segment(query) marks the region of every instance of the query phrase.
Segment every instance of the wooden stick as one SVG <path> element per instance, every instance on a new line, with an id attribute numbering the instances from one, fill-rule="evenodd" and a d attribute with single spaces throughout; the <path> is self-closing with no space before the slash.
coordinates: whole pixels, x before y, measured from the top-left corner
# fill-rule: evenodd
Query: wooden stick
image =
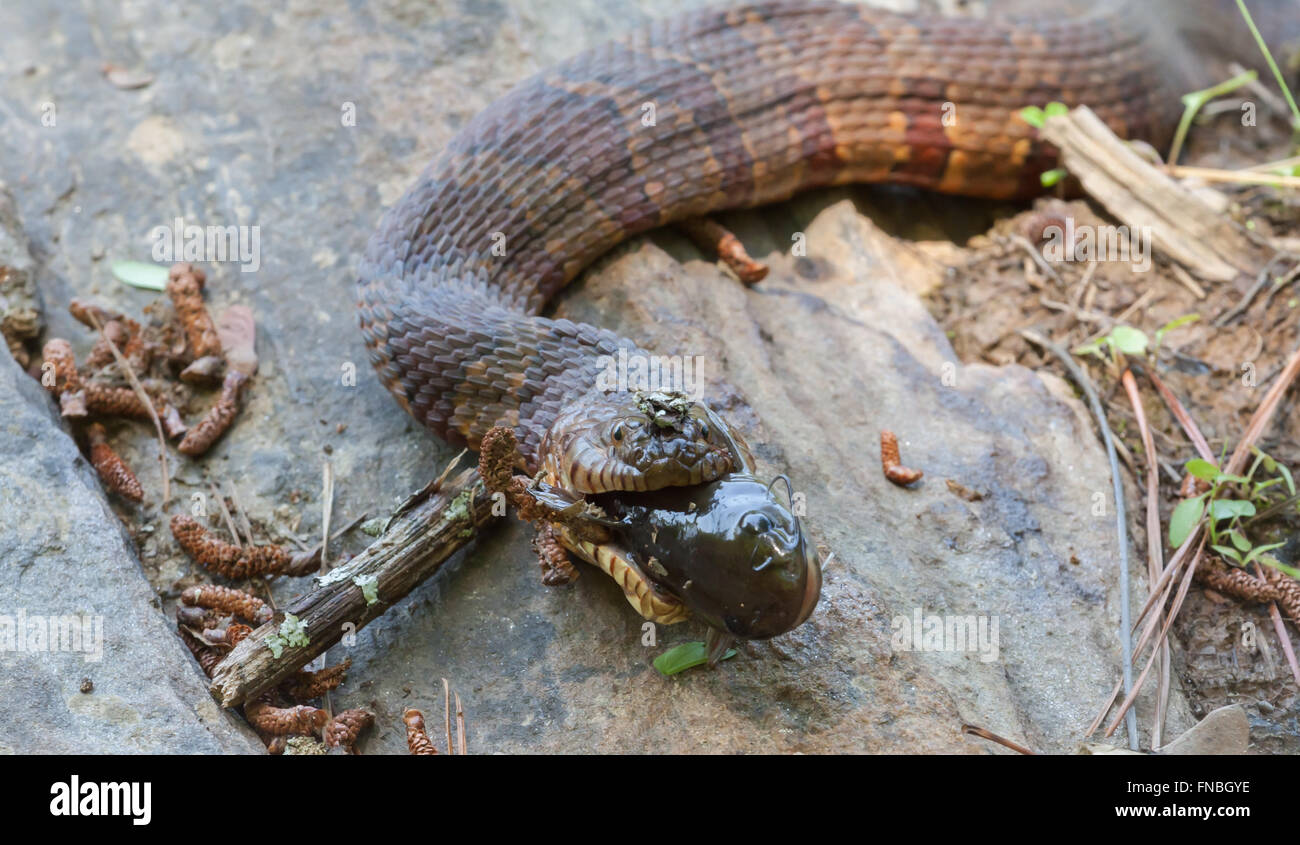
<path id="1" fill-rule="evenodd" d="M 1153 585 L 1159 581 L 1164 570 L 1163 549 L 1163 538 L 1159 510 L 1159 478 L 1158 457 L 1151 430 L 1148 424 L 1135 378 L 1131 369 L 1125 368 L 1121 380 L 1132 406 L 1148 463 L 1145 481 L 1147 498 L 1146 523 L 1148 554 L 1148 579 L 1149 593 L 1154 591 Z M 1171 653 L 1167 639 L 1161 646 L 1156 711 L 1153 715 L 1151 734 L 1151 747 L 1162 747 L 1165 721 L 1169 701 Z"/>
<path id="2" fill-rule="evenodd" d="M 1165 165 L 1164 170 L 1171 175 L 1180 178 L 1192 178 L 1210 182 L 1265 185 L 1282 188 L 1293 188 L 1300 187 L 1300 177 L 1276 175 L 1247 170 L 1229 170 L 1179 165 Z"/>
<path id="3" fill-rule="evenodd" d="M 443 483 L 435 482 L 407 500 L 389 522 L 381 536 L 350 561 L 318 578 L 319 586 L 287 603 L 273 620 L 249 635 L 218 665 L 211 680 L 210 693 L 225 708 L 251 700 L 315 658 L 341 639 L 349 622 L 360 630 L 438 571 L 443 563 L 468 542 L 491 520 L 492 498 L 472 468 Z M 277 658 L 267 643 L 268 638 L 290 639 L 282 635 L 281 625 L 291 613 L 308 639 L 308 645 L 295 646 L 288 642 L 275 642 L 281 654 Z M 377 596 L 369 605 L 357 580 L 367 585 L 372 579 Z"/>
<path id="4" fill-rule="evenodd" d="M 1110 130 L 1090 109 L 1080 106 L 1065 115 L 1048 118 L 1040 134 L 1061 150 L 1062 162 L 1088 193 L 1126 226 L 1147 228 L 1157 249 L 1202 278 L 1217 281 L 1232 281 L 1242 272 L 1254 278 L 1269 258 L 1263 240 L 1222 214 L 1133 151 Z"/>

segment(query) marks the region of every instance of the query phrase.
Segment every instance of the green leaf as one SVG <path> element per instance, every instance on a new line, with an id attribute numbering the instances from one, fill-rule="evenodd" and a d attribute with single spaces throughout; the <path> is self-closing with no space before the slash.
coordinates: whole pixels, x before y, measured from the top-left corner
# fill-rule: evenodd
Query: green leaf
<path id="1" fill-rule="evenodd" d="M 1229 483 L 1240 484 L 1250 484 L 1250 479 L 1241 476 L 1222 473 L 1213 478 L 1214 483 L 1219 484 Z"/>
<path id="2" fill-rule="evenodd" d="M 1053 187 L 1059 183 L 1068 176 L 1068 171 L 1063 168 L 1055 168 L 1045 172 L 1040 175 L 1040 182 L 1043 187 L 1048 188 Z"/>
<path id="3" fill-rule="evenodd" d="M 1243 553 L 1248 552 L 1251 548 L 1251 544 L 1249 540 L 1238 531 L 1233 530 L 1229 532 L 1229 539 L 1236 548 Z"/>
<path id="4" fill-rule="evenodd" d="M 168 269 L 160 265 L 144 262 L 125 260 L 111 262 L 110 271 L 119 281 L 137 288 L 159 291 L 165 290 L 168 279 Z"/>
<path id="5" fill-rule="evenodd" d="M 1209 482 L 1213 482 L 1219 475 L 1219 468 L 1214 464 L 1209 461 L 1199 458 L 1195 458 L 1188 461 L 1185 466 L 1187 472 L 1197 478 Z"/>
<path id="6" fill-rule="evenodd" d="M 1110 334 L 1111 341 L 1118 350 L 1127 355 L 1141 355 L 1146 351 L 1149 342 L 1147 336 L 1139 330 L 1126 326 L 1116 326 Z"/>
<path id="7" fill-rule="evenodd" d="M 1099 357 L 1104 357 L 1102 351 L 1107 342 L 1107 338 L 1101 338 L 1079 345 L 1072 350 L 1072 353 L 1081 357 L 1089 354 L 1093 354 Z"/>
<path id="8" fill-rule="evenodd" d="M 1058 101 L 1054 101 L 1048 103 L 1044 110 L 1044 115 L 1048 118 L 1067 115 L 1070 108 L 1063 103 Z"/>
<path id="9" fill-rule="evenodd" d="M 1239 564 L 1241 563 L 1241 557 L 1237 550 L 1228 546 L 1218 545 L 1211 545 L 1211 548 L 1223 556 L 1230 559 Z"/>
<path id="10" fill-rule="evenodd" d="M 1019 113 L 1023 121 L 1031 126 L 1041 129 L 1045 123 L 1046 115 L 1042 108 L 1035 106 L 1030 106 L 1022 109 Z"/>
<path id="11" fill-rule="evenodd" d="M 1278 570 L 1294 578 L 1300 579 L 1300 569 L 1282 563 L 1271 555 L 1260 555 L 1259 562 Z"/>
<path id="12" fill-rule="evenodd" d="M 1277 473 L 1277 464 L 1275 460 L 1256 446 L 1252 445 L 1251 450 L 1262 462 L 1267 472 L 1272 473 Z"/>
<path id="13" fill-rule="evenodd" d="M 1188 314 L 1170 321 L 1160 328 L 1155 333 L 1155 340 L 1157 345 L 1159 344 L 1164 335 L 1178 328 L 1200 319 L 1200 314 Z"/>
<path id="14" fill-rule="evenodd" d="M 665 652 L 656 658 L 653 663 L 656 669 L 666 676 L 674 675 L 687 669 L 707 663 L 708 658 L 706 644 L 701 641 L 694 641 L 681 644 Z M 737 653 L 735 649 L 729 649 L 722 659 L 729 659 Z"/>
<path id="15" fill-rule="evenodd" d="M 1263 498 L 1267 498 L 1262 496 L 1263 492 L 1275 485 L 1283 483 L 1284 479 L 1280 477 L 1276 477 L 1265 482 L 1261 482 L 1254 485 L 1253 492 L 1251 497 L 1254 501 Z"/>
<path id="16" fill-rule="evenodd" d="M 1293 496 L 1296 494 L 1296 487 L 1291 472 L 1287 466 L 1279 463 L 1277 466 L 1279 472 L 1284 478 L 1288 488 L 1289 494 Z"/>
<path id="17" fill-rule="evenodd" d="M 1169 531 L 1169 540 L 1171 547 L 1178 548 L 1183 544 L 1201 518 L 1204 510 L 1204 494 L 1199 496 L 1182 501 L 1176 506 L 1170 518 Z"/>
<path id="18" fill-rule="evenodd" d="M 1243 564 L 1248 564 L 1257 557 L 1278 548 L 1286 545 L 1285 541 L 1276 543 L 1269 544 L 1256 547 L 1249 552 L 1244 559 Z"/>
<path id="19" fill-rule="evenodd" d="M 1210 515 L 1213 520 L 1220 521 L 1243 517 L 1255 516 L 1256 510 L 1254 504 L 1248 501 L 1229 499 L 1215 499 L 1210 504 Z"/>

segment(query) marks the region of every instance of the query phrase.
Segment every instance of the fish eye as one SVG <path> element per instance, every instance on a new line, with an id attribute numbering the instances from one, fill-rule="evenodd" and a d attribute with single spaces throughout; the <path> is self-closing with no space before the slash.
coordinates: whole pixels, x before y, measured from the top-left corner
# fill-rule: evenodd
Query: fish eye
<path id="1" fill-rule="evenodd" d="M 767 516 L 760 513 L 751 513 L 743 517 L 741 523 L 742 528 L 748 532 L 754 534 L 765 534 L 772 529 L 772 522 Z"/>

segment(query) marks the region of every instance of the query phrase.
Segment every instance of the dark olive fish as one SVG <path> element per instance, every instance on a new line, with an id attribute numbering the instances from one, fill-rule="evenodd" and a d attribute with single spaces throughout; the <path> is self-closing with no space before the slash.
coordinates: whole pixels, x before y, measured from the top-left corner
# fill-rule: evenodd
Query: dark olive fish
<path id="1" fill-rule="evenodd" d="M 819 598 L 821 583 L 820 563 L 815 551 L 807 541 L 798 518 L 772 495 L 770 487 L 748 472 L 735 472 L 709 484 L 644 493 L 603 494 L 594 500 L 618 526 L 611 528 L 613 540 L 650 579 L 679 598 L 695 615 L 717 630 L 735 637 L 750 639 L 770 638 L 796 628 L 810 616 Z"/>

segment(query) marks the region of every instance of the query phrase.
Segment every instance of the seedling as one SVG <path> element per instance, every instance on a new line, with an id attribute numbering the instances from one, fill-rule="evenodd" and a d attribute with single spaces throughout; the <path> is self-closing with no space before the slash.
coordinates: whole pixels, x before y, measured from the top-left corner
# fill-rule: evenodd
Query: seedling
<path id="1" fill-rule="evenodd" d="M 1207 491 L 1178 503 L 1170 517 L 1169 540 L 1172 547 L 1180 547 L 1204 516 L 1210 547 L 1231 564 L 1244 568 L 1256 561 L 1293 575 L 1300 571 L 1283 564 L 1269 553 L 1283 546 L 1284 542 L 1257 544 L 1250 539 L 1245 527 L 1247 521 L 1256 516 L 1261 507 L 1271 507 L 1277 494 L 1284 488 L 1291 497 L 1296 497 L 1295 483 L 1289 468 L 1257 448 L 1252 447 L 1255 459 L 1245 476 L 1225 473 L 1213 462 L 1199 458 L 1188 461 L 1184 468 L 1190 475 L 1207 483 L 1210 487 Z M 1268 477 L 1258 478 L 1261 468 Z"/>

